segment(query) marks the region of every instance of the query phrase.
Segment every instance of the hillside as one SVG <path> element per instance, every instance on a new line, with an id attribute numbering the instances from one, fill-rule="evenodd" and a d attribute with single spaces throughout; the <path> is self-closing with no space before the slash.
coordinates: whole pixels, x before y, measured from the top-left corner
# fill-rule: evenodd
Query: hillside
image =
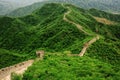
<path id="1" fill-rule="evenodd" d="M 9 51 L 4 49 L 0 49 L 0 69 L 5 67 L 9 67 L 8 66 L 16 64 L 25 60 L 27 60 L 27 55 L 21 55 L 12 51 Z"/>
<path id="2" fill-rule="evenodd" d="M 24 75 L 25 76 L 21 79 L 24 80 L 31 80 L 29 79 L 34 80 L 34 79 L 47 80 L 62 80 L 60 79 L 65 80 L 94 80 L 92 79 L 99 80 L 107 80 L 105 79 L 109 80 L 113 80 L 120 79 L 119 74 L 119 72 L 115 71 L 115 70 L 112 65 L 111 65 L 107 63 L 102 62 L 96 59 L 91 58 L 86 56 L 81 58 L 76 56 L 76 57 L 71 56 L 73 57 L 68 56 L 63 53 L 62 54 L 64 55 L 57 55 L 62 53 L 46 53 L 46 56 L 45 56 L 43 61 L 39 61 L 34 63 L 33 66 L 32 66 L 28 69 Z M 18 79 L 14 79 L 12 80 L 16 80 Z"/>
<path id="3" fill-rule="evenodd" d="M 35 10 L 40 7 L 46 3 L 54 3 L 52 2 L 56 3 L 55 2 L 65 3 L 69 3 L 85 9 L 89 9 L 93 8 L 108 12 L 116 14 L 117 12 L 119 15 L 120 11 L 120 7 L 119 9 L 120 5 L 119 6 L 120 2 L 119 0 L 45 0 L 45 1 L 32 4 L 32 5 L 20 8 L 10 12 L 5 15 L 15 17 L 24 16 L 30 14 Z"/>
<path id="4" fill-rule="evenodd" d="M 71 79 L 79 80 L 82 75 L 82 79 L 104 79 L 102 80 L 109 79 L 114 79 L 112 80 L 120 79 L 119 75 L 120 71 L 119 65 L 120 59 L 119 60 L 120 54 L 120 25 L 119 23 L 120 19 L 120 15 L 115 15 L 94 9 L 92 11 L 90 10 L 86 10 L 72 5 L 64 4 L 58 4 L 52 3 L 50 4 L 46 4 L 41 8 L 36 10 L 29 15 L 27 16 L 17 18 L 5 17 L 1 17 L 0 20 L 0 30 L 1 28 L 0 35 L 0 47 L 1 49 L 8 50 L 15 53 L 20 55 L 21 56 L 25 55 L 26 59 L 36 58 L 35 51 L 38 50 L 43 50 L 47 53 L 46 54 L 42 62 L 37 61 L 27 70 L 23 77 L 23 80 L 36 79 L 50 78 L 55 80 L 59 80 L 59 78 L 66 79 L 73 78 Z M 66 56 L 65 54 L 71 53 L 71 55 L 78 54 L 80 53 L 84 46 L 88 45 L 87 46 L 89 47 L 85 50 L 84 56 L 82 58 L 77 56 L 75 57 Z M 109 21 L 113 22 L 113 24 L 107 24 L 103 21 L 104 22 L 97 22 L 99 21 L 93 17 L 104 18 Z M 66 72 L 71 72 L 69 73 L 64 78 L 64 74 L 66 74 Z M 7 58 L 8 56 L 1 55 L 0 57 L 2 57 Z M 95 40 L 97 41 L 92 40 L 99 36 L 99 39 Z M 0 63 L 0 66 L 4 67 L 5 65 L 6 64 L 1 65 Z M 50 70 L 47 70 L 49 66 L 50 66 Z M 7 64 L 12 62 L 6 61 L 8 62 Z M 7 66 L 12 65 L 12 64 L 7 65 Z M 32 72 L 34 68 L 34 73 Z M 60 73 L 61 74 L 57 74 L 55 73 Z M 49 56 L 49 52 L 51 53 Z M 53 54 L 56 53 L 55 55 Z M 85 66 L 82 65 L 87 65 Z"/>

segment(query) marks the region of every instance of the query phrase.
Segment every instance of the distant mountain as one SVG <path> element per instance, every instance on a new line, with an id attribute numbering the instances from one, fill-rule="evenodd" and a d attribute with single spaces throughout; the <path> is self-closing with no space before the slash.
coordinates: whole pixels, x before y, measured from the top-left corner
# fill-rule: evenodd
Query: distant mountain
<path id="1" fill-rule="evenodd" d="M 46 2 L 40 2 L 36 3 L 33 3 L 35 4 L 24 7 L 19 8 L 5 15 L 14 17 L 25 16 L 30 14 L 35 10 L 41 8 L 45 3 Z"/>
<path id="2" fill-rule="evenodd" d="M 33 3 L 43 1 L 41 0 L 0 0 L 0 15 L 4 15 L 9 13 L 16 9 L 18 9 L 18 8 L 27 6 L 33 4 Z"/>
<path id="3" fill-rule="evenodd" d="M 5 14 L 15 9 L 13 5 L 12 4 L 12 3 L 4 1 L 0 1 L 0 15 L 1 15 Z M 14 4 L 14 3 L 13 2 L 13 4 Z"/>
<path id="4" fill-rule="evenodd" d="M 12 12 L 11 12 L 8 14 L 6 15 L 11 16 L 18 16 L 16 17 L 20 16 L 24 16 L 30 14 L 35 10 L 41 6 L 46 3 L 51 3 L 56 2 L 67 3 L 68 4 L 69 3 L 85 9 L 95 8 L 101 10 L 108 12 L 115 13 L 119 13 L 120 11 L 120 7 L 119 3 L 120 5 L 120 0 L 45 0 L 45 1 L 41 3 L 41 2 L 33 4 L 29 6 L 17 9 Z"/>
<path id="5" fill-rule="evenodd" d="M 120 7 L 119 3 L 120 5 L 120 0 L 49 0 L 49 1 L 53 2 L 51 1 L 59 2 L 63 2 L 73 4 L 83 8 L 88 8 L 86 9 L 95 8 L 101 10 L 112 12 L 120 12 Z"/>

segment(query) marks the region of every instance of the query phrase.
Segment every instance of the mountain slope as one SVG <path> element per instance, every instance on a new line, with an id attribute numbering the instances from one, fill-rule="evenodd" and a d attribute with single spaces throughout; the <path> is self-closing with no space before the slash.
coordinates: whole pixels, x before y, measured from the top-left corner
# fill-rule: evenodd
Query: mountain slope
<path id="1" fill-rule="evenodd" d="M 85 79 L 90 80 L 96 79 L 97 80 L 103 79 L 101 80 L 111 80 L 111 79 L 113 80 L 120 79 L 119 74 L 120 73 L 118 73 L 114 70 L 112 65 L 99 61 L 99 60 L 88 57 L 85 57 L 87 56 L 81 58 L 79 57 L 72 57 L 64 55 L 66 54 L 56 53 L 46 53 L 46 54 L 43 61 L 39 61 L 34 63 L 33 66 L 30 67 L 25 73 L 22 79 L 23 80 L 27 80 L 31 79 L 32 80 L 36 79 L 47 80 L 47 79 L 52 80 L 62 80 L 60 79 L 64 80 L 68 79 L 69 80 L 81 80 Z M 59 54 L 61 55 L 58 55 Z"/>
<path id="2" fill-rule="evenodd" d="M 0 49 L 0 69 L 5 67 L 9 67 L 8 66 L 16 64 L 25 60 L 27 60 L 27 55 L 21 55 L 12 51 L 7 50 L 3 49 Z"/>

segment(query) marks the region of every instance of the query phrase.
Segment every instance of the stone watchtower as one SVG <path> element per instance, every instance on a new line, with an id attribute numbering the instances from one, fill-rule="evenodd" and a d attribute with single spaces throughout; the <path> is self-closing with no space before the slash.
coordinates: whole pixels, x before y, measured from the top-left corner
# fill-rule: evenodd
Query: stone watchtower
<path id="1" fill-rule="evenodd" d="M 45 53 L 43 50 L 39 50 L 41 51 L 36 51 L 36 54 L 38 58 L 43 59 L 43 57 Z"/>

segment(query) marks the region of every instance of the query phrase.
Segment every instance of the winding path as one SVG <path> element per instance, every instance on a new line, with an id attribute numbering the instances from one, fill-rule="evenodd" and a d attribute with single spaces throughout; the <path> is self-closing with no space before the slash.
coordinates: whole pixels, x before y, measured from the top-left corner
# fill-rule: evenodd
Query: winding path
<path id="1" fill-rule="evenodd" d="M 66 16 L 70 14 L 72 11 L 70 8 L 70 7 L 67 6 L 66 8 L 63 3 L 62 5 L 63 7 L 68 9 L 68 10 L 64 15 L 63 20 L 69 23 L 74 24 L 77 28 L 83 32 L 88 35 L 93 35 L 89 33 L 84 30 L 83 29 L 81 25 L 69 20 Z M 89 49 L 89 46 L 95 42 L 100 39 L 99 35 L 97 35 L 90 40 L 91 41 L 86 42 L 81 51 L 79 54 L 79 56 L 82 56 L 80 57 L 84 56 L 84 55 L 87 50 L 88 47 Z"/>
<path id="2" fill-rule="evenodd" d="M 26 69 L 33 64 L 34 60 L 29 60 L 15 65 L 13 66 L 8 67 L 1 69 L 0 70 L 0 80 L 11 80 L 11 73 L 13 73 L 13 72 L 17 74 L 22 74 L 26 71 L 24 70 L 28 70 Z"/>
<path id="3" fill-rule="evenodd" d="M 84 55 L 87 50 L 88 47 L 89 49 L 89 46 L 98 40 L 99 40 L 99 36 L 98 35 L 92 39 L 88 42 L 84 44 L 83 48 L 79 54 L 79 56 L 82 56 L 80 57 L 84 56 Z"/>
<path id="4" fill-rule="evenodd" d="M 69 20 L 69 18 L 68 20 L 66 16 L 70 14 L 72 11 L 69 7 L 65 7 L 69 10 L 64 14 L 63 20 L 70 23 L 75 25 L 78 29 L 88 35 L 92 35 L 88 33 L 84 30 L 83 29 L 81 25 Z M 62 6 L 64 7 L 63 3 Z"/>

